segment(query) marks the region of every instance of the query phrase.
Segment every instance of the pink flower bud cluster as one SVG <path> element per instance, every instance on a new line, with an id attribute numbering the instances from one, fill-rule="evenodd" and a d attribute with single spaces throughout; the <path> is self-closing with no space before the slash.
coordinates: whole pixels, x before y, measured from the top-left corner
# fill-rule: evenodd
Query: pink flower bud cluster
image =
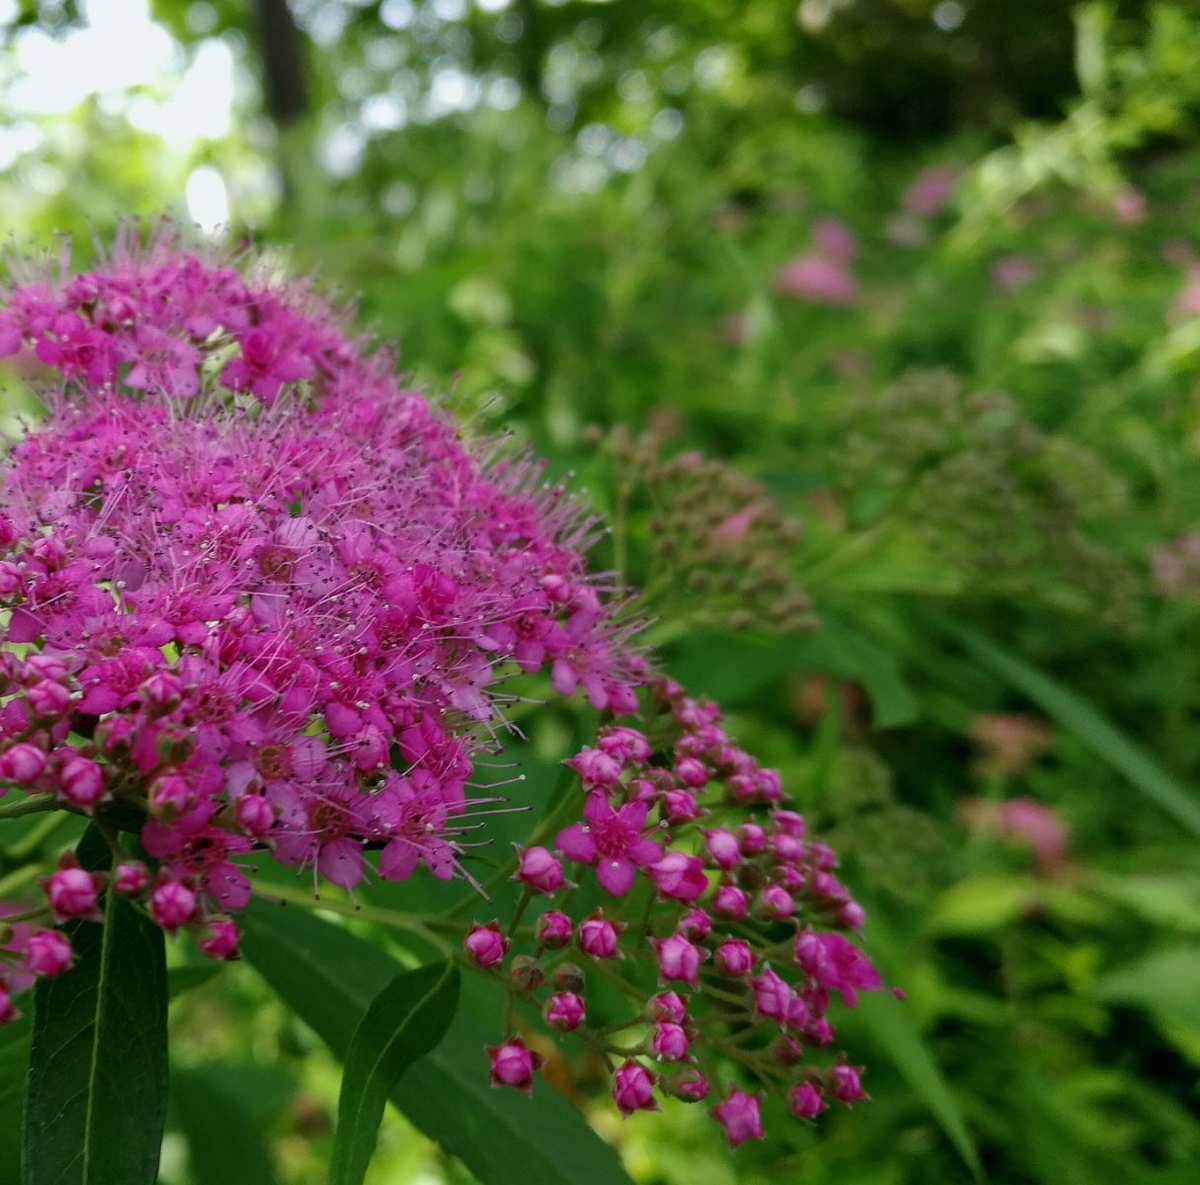
<path id="1" fill-rule="evenodd" d="M 520 851 L 516 879 L 553 902 L 529 931 L 534 953 L 513 956 L 506 975 L 511 992 L 528 995 L 547 984 L 541 1015 L 552 1029 L 575 1034 L 610 1063 L 613 1100 L 624 1115 L 658 1108 L 661 1096 L 695 1103 L 709 1097 L 723 1076 L 732 1083 L 710 1112 L 733 1145 L 762 1137 L 761 1090 L 745 1089 L 751 1083 L 778 1092 L 797 1118 L 814 1120 L 833 1100 L 848 1105 L 865 1098 L 860 1068 L 824 1052 L 835 1040 L 831 1001 L 854 1008 L 862 991 L 882 988 L 880 975 L 854 938 L 865 916 L 835 873 L 836 859 L 829 847 L 808 835 L 804 818 L 787 807 L 779 774 L 763 768 L 726 736 L 716 705 L 689 697 L 671 680 L 655 679 L 646 733 L 613 725 L 570 761 L 584 788 L 582 819 L 558 833 L 553 847 Z M 590 1016 L 586 987 L 589 963 L 639 1005 L 630 1019 Z M 495 923 L 474 926 L 465 943 L 475 964 L 502 978 L 512 942 Z M 492 1049 L 492 1082 L 530 1089 L 535 1067 L 527 1047 L 509 1042 Z M 552 901 L 571 876 L 587 894 L 590 867 L 607 904 L 575 918 Z M 646 1002 L 634 969 L 648 957 L 658 967 L 660 991 Z M 530 957 L 541 965 L 541 975 L 529 976 Z"/>
<path id="2" fill-rule="evenodd" d="M 634 712 L 645 669 L 584 565 L 593 526 L 560 487 L 543 484 L 537 464 L 487 454 L 463 441 L 450 417 L 396 379 L 391 356 L 347 335 L 342 316 L 319 303 L 306 286 L 269 279 L 183 247 L 169 228 L 147 239 L 128 231 L 96 272 L 32 279 L 0 292 L 0 354 L 22 353 L 25 370 L 40 373 L 49 416 L 11 447 L 0 475 L 0 610 L 9 646 L 0 657 L 0 792 L 56 796 L 63 808 L 87 814 L 119 807 L 143 813 L 140 839 L 155 868 L 116 874 L 115 888 L 139 899 L 165 931 L 192 930 L 207 953 L 222 959 L 236 952 L 235 914 L 251 895 L 243 860 L 253 848 L 349 889 L 364 876 L 364 847 L 380 849 L 379 874 L 404 881 L 422 864 L 437 879 L 465 875 L 460 838 L 476 805 L 498 801 L 489 785 L 471 782 L 475 757 L 501 724 L 495 696 L 507 673 L 546 671 L 559 694 L 583 692 L 597 710 Z M 64 870 L 47 890 L 56 915 L 90 917 L 83 890 Z M 525 858 L 531 881 L 552 892 L 552 856 L 539 873 L 533 848 Z"/>

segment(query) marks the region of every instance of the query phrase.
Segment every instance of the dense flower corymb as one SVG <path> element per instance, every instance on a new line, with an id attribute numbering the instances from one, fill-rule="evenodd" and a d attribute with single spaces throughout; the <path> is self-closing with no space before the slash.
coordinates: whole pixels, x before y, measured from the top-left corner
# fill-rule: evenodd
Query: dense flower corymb
<path id="1" fill-rule="evenodd" d="M 543 484 L 536 464 L 482 455 L 422 393 L 402 387 L 386 352 L 370 353 L 310 291 L 184 248 L 169 229 L 147 240 L 128 232 L 95 272 L 36 277 L 0 292 L 0 355 L 19 354 L 23 372 L 36 374 L 49 415 L 13 445 L 0 476 L 0 616 L 7 644 L 0 655 L 0 794 L 11 787 L 87 815 L 116 804 L 144 814 L 141 841 L 156 868 L 121 866 L 112 887 L 143 902 L 165 931 L 190 930 L 214 958 L 236 953 L 235 914 L 251 895 L 244 862 L 253 848 L 350 889 L 365 875 L 364 847 L 380 848 L 379 873 L 401 881 L 423 866 L 438 879 L 469 875 L 462 857 L 473 810 L 498 799 L 472 776 L 475 755 L 503 725 L 496 694 L 505 671 L 547 671 L 564 694 L 581 687 L 596 708 L 618 713 L 634 710 L 642 668 L 582 558 L 593 528 L 560 488 Z M 102 885 L 78 868 L 63 868 L 46 883 L 49 908 L 58 919 L 95 916 Z M 557 860 L 547 852 L 535 879 L 552 892 Z M 36 961 L 54 967 L 64 959 L 43 940 Z"/>

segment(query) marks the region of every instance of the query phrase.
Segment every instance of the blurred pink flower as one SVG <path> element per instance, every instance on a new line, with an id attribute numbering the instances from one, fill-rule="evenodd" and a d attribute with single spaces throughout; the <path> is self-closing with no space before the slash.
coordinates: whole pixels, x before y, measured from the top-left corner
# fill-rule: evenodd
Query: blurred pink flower
<path id="1" fill-rule="evenodd" d="M 773 286 L 780 295 L 795 299 L 834 306 L 847 307 L 857 303 L 860 296 L 858 282 L 841 261 L 814 254 L 794 256 L 775 273 Z"/>
<path id="2" fill-rule="evenodd" d="M 943 165 L 927 167 L 915 177 L 902 197 L 902 205 L 909 213 L 924 217 L 933 217 L 944 209 L 960 174 L 956 169 Z"/>
<path id="3" fill-rule="evenodd" d="M 1113 197 L 1113 209 L 1118 222 L 1127 225 L 1135 225 L 1145 220 L 1147 213 L 1147 199 L 1141 191 L 1131 186 L 1126 186 L 1119 190 Z"/>
<path id="4" fill-rule="evenodd" d="M 1037 278 L 1039 271 L 1035 263 L 1026 256 L 1018 254 L 1002 256 L 993 262 L 990 273 L 993 290 L 1006 295 L 1013 294 Z"/>

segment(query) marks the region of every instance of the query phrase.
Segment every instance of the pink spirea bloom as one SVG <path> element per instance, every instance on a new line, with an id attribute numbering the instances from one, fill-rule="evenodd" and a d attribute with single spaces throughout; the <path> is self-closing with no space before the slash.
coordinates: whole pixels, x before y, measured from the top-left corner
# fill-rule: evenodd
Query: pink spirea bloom
<path id="1" fill-rule="evenodd" d="M 53 978 L 65 972 L 71 965 L 73 958 L 73 951 L 67 936 L 56 930 L 41 930 L 30 935 L 25 945 L 25 961 L 30 971 L 39 976 Z"/>
<path id="2" fill-rule="evenodd" d="M 775 291 L 783 296 L 798 300 L 837 307 L 847 307 L 857 304 L 860 298 L 860 288 L 857 280 L 844 261 L 815 253 L 796 256 L 784 263 L 776 272 L 772 281 Z"/>
<path id="3" fill-rule="evenodd" d="M 490 1062 L 490 1078 L 492 1086 L 509 1086 L 531 1095 L 534 1073 L 544 1062 L 542 1055 L 530 1050 L 521 1037 L 513 1037 L 499 1045 L 486 1047 Z"/>
<path id="4" fill-rule="evenodd" d="M 547 670 L 563 695 L 581 687 L 594 707 L 617 714 L 635 711 L 646 668 L 583 559 L 593 524 L 561 487 L 544 483 L 539 463 L 464 441 L 448 413 L 397 379 L 389 352 L 372 348 L 304 282 L 278 280 L 254 263 L 190 245 L 168 225 L 150 234 L 127 227 L 93 272 L 26 276 L 0 289 L 0 355 L 24 350 L 45 369 L 34 377 L 49 413 L 10 448 L 0 475 L 0 600 L 10 644 L 0 664 L 0 775 L 30 792 L 56 792 L 76 809 L 94 810 L 114 787 L 147 814 L 141 841 L 175 885 L 151 911 L 167 928 L 204 925 L 245 905 L 250 887 L 240 863 L 254 845 L 349 890 L 366 874 L 365 848 L 377 848 L 383 878 L 404 881 L 422 866 L 437 879 L 471 878 L 463 839 L 482 803 L 494 811 L 497 794 L 472 776 L 476 756 L 503 721 L 496 706 L 506 672 Z M 650 751 L 633 729 L 612 736 L 595 758 L 599 783 Z M 521 878 L 543 893 L 563 883 L 553 854 L 531 848 L 522 859 Z M 77 892 L 56 881 L 53 896 L 76 917 L 95 908 L 82 883 Z M 124 879 L 118 891 L 143 897 L 153 886 Z"/>
<path id="5" fill-rule="evenodd" d="M 637 869 L 656 863 L 663 855 L 661 847 L 651 839 L 643 837 L 649 805 L 640 801 L 629 802 L 616 811 L 612 808 L 603 792 L 589 795 L 584 810 L 584 821 L 561 831 L 557 836 L 556 847 L 569 859 L 596 866 L 597 881 L 613 896 L 624 896 L 633 883 Z"/>

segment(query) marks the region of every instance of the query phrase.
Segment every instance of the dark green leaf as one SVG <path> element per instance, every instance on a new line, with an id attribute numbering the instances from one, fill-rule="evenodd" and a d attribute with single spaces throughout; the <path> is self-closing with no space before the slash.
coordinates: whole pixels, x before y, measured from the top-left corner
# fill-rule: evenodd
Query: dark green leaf
<path id="1" fill-rule="evenodd" d="M 188 1141 L 192 1185 L 274 1185 L 276 1178 L 273 1164 L 264 1145 L 259 1119 L 229 1087 L 228 1077 L 209 1067 L 172 1073 L 171 1093 L 179 1123 Z M 248 1067 L 252 1075 L 258 1067 Z"/>
<path id="2" fill-rule="evenodd" d="M 178 996 L 194 989 L 208 982 L 220 972 L 224 964 L 215 961 L 203 964 L 188 965 L 170 968 L 167 973 L 167 981 L 168 997 L 173 1000 Z"/>
<path id="3" fill-rule="evenodd" d="M 72 970 L 57 978 L 37 983 L 28 1089 L 23 1136 L 23 1179 L 26 1185 L 152 1185 L 156 1178 L 167 1093 L 167 992 L 163 932 L 113 892 L 105 897 L 103 925 L 81 920 L 65 927 L 77 952 Z M 81 864 L 93 869 L 108 867 L 108 848 L 91 828 L 79 846 Z"/>
<path id="4" fill-rule="evenodd" d="M 545 1083 L 540 1083 L 534 1099 L 489 1087 L 484 1046 L 498 1034 L 475 1021 L 463 1008 L 440 1044 L 413 1067 L 391 1093 L 391 1099 L 421 1131 L 460 1158 L 484 1185 L 628 1185 L 629 1180 L 613 1150 L 591 1130 L 579 1112 Z M 357 1019 L 400 968 L 379 948 L 304 911 L 255 903 L 245 912 L 243 949 L 248 961 L 341 1058 L 349 1050 Z"/>
<path id="5" fill-rule="evenodd" d="M 331 1185 L 361 1185 L 371 1160 L 388 1095 L 409 1065 L 439 1044 L 454 1017 L 458 1002 L 460 975 L 453 963 L 443 962 L 399 975 L 375 997 L 356 1029 L 347 1054 L 340 1095 Z"/>

